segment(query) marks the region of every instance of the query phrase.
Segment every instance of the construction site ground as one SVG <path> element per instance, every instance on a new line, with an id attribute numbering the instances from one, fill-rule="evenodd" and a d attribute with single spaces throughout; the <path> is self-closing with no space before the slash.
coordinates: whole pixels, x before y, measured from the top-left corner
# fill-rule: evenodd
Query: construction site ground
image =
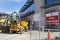
<path id="1" fill-rule="evenodd" d="M 32 32 L 29 31 L 27 32 L 26 32 L 22 34 L 18 34 L 14 33 L 16 34 L 3 33 L 0 32 L 0 40 L 39 40 L 39 31 L 30 31 Z M 47 38 L 47 36 L 48 32 L 40 32 L 40 39 L 43 40 L 43 39 Z M 53 38 L 57 36 L 60 36 L 60 33 L 59 35 L 60 32 L 55 32 L 51 32 L 51 38 Z"/>

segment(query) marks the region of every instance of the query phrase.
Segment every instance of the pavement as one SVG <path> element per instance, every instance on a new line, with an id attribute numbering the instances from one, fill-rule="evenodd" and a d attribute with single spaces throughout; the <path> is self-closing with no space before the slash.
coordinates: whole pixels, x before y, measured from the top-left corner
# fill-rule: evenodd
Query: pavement
<path id="1" fill-rule="evenodd" d="M 29 31 L 27 32 L 26 32 L 22 34 L 14 34 L 4 33 L 0 33 L 0 40 L 39 40 L 39 36 L 41 40 L 47 38 L 47 32 L 40 32 L 40 37 L 39 35 L 39 31 L 30 31 L 32 32 Z M 54 38 L 56 36 L 60 36 L 60 33 L 59 35 L 60 32 L 55 32 L 51 32 L 51 38 Z"/>
<path id="2" fill-rule="evenodd" d="M 0 33 L 0 40 L 26 40 L 24 39 L 28 38 L 29 34 L 30 33 L 18 34 L 12 34 Z M 27 39 L 27 40 L 28 40 L 29 39 Z"/>

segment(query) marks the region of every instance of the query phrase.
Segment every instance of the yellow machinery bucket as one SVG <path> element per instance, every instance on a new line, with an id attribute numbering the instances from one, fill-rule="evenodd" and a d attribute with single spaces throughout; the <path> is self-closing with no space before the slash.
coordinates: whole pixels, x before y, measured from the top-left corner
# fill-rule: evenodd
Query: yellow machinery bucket
<path id="1" fill-rule="evenodd" d="M 20 24 L 22 26 L 27 26 L 28 24 L 29 23 L 25 21 L 21 21 Z"/>

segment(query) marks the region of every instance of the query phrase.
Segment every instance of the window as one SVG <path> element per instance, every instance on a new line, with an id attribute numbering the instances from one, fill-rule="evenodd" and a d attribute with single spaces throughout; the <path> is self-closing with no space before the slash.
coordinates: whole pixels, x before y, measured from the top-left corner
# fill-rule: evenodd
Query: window
<path id="1" fill-rule="evenodd" d="M 60 0 L 53 0 L 56 1 L 60 1 Z"/>
<path id="2" fill-rule="evenodd" d="M 45 4 L 50 4 L 54 2 L 54 0 L 44 0 L 45 2 Z"/>
<path id="3" fill-rule="evenodd" d="M 34 6 L 36 5 L 32 4 L 28 9 L 23 12 L 24 13 L 29 12 L 34 10 L 36 8 Z"/>

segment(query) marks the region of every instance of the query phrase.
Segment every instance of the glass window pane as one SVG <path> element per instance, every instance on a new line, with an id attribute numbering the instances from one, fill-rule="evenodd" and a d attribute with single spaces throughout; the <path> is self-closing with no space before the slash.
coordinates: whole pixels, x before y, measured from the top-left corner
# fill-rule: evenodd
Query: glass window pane
<path id="1" fill-rule="evenodd" d="M 47 4 L 51 4 L 53 1 L 54 0 L 47 0 Z"/>

